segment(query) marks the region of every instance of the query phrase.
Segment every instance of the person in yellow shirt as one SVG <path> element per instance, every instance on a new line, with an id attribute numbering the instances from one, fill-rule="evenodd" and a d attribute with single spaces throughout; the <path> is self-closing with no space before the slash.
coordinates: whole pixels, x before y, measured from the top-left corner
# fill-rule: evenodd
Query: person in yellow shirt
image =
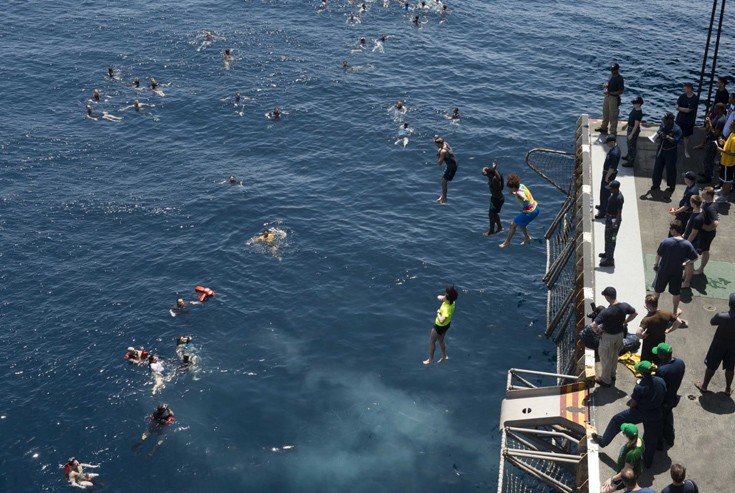
<path id="1" fill-rule="evenodd" d="M 429 365 L 434 361 L 435 345 L 438 340 L 442 356 L 437 363 L 441 363 L 448 359 L 444 338 L 451 324 L 451 320 L 455 309 L 455 302 L 457 298 L 457 292 L 454 286 L 448 286 L 445 290 L 445 294 L 436 296 L 442 304 L 437 311 L 434 325 L 430 335 L 428 359 L 423 361 L 423 365 Z"/>
<path id="2" fill-rule="evenodd" d="M 720 165 L 720 180 L 722 183 L 722 188 L 715 202 L 727 202 L 729 193 L 732 191 L 733 184 L 733 180 L 735 173 L 735 119 L 730 125 L 730 132 L 726 141 L 717 142 L 717 149 L 721 152 Z"/>

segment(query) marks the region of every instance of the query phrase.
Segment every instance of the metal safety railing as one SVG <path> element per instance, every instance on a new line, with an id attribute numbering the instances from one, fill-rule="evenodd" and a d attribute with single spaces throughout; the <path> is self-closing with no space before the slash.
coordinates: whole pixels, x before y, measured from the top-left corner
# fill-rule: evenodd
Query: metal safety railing
<path id="1" fill-rule="evenodd" d="M 578 193 L 577 184 L 578 167 L 577 154 L 547 149 L 531 149 L 526 156 L 527 165 L 566 196 L 565 200 L 544 236 L 547 246 L 547 260 L 546 273 L 543 280 L 547 288 L 547 319 L 545 335 L 553 338 L 557 346 L 557 370 L 561 372 L 569 372 L 574 369 L 575 359 L 575 297 L 575 262 L 577 229 L 576 208 Z"/>

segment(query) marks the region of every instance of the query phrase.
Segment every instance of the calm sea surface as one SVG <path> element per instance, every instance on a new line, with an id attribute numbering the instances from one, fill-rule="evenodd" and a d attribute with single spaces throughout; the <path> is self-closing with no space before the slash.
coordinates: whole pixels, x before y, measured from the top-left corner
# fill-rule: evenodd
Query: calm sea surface
<path id="1" fill-rule="evenodd" d="M 626 115 L 633 95 L 642 94 L 649 121 L 671 108 L 683 82 L 697 76 L 709 18 L 708 2 L 620 1 L 606 6 L 569 1 L 467 0 L 450 2 L 446 23 L 434 12 L 422 13 L 418 29 L 397 3 L 368 2 L 359 25 L 345 22 L 358 5 L 336 0 L 321 14 L 315 1 L 26 2 L 7 0 L 0 5 L 3 89 L 0 95 L 0 380 L 1 492 L 66 491 L 61 465 L 70 455 L 100 465 L 101 491 L 494 491 L 499 447 L 498 414 L 508 367 L 554 370 L 554 347 L 543 336 L 545 247 L 541 242 L 500 252 L 497 238 L 486 239 L 488 191 L 479 169 L 497 158 L 504 173 L 519 172 L 543 206 L 530 231 L 540 239 L 563 197 L 524 166 L 523 155 L 533 146 L 571 150 L 574 123 L 580 112 L 599 114 L 609 63 L 619 61 L 628 89 L 622 109 Z M 174 336 L 192 334 L 201 359 L 200 379 L 179 374 L 155 397 L 147 368 L 130 366 L 121 359 L 126 347 L 139 344 L 160 355 L 170 371 L 175 365 Z M 448 341 L 450 361 L 445 365 L 422 366 L 438 295 L 449 282 L 461 292 Z M 156 403 L 168 401 L 178 418 L 153 456 L 131 451 Z M 453 145 L 460 165 L 445 207 L 435 205 L 441 173 L 435 162 L 434 134 L 442 135 Z M 178 295 L 192 299 L 197 283 L 216 290 L 216 298 L 173 319 L 167 311 Z M 404 118 L 414 130 L 407 147 L 395 143 L 399 124 L 386 109 L 399 98 L 410 108 Z M 276 253 L 244 245 L 266 226 L 287 232 Z M 86 119 L 84 107 L 96 88 L 102 93 L 92 112 L 124 117 L 120 122 Z M 150 76 L 163 85 L 164 97 L 128 86 L 135 77 L 145 86 Z M 263 116 L 277 104 L 288 113 L 277 123 Z M 444 118 L 454 105 L 462 111 L 459 126 Z M 390 35 L 382 51 L 371 51 L 380 32 Z M 235 109 L 228 98 L 240 90 L 245 105 Z M 508 221 L 518 209 L 508 200 L 501 216 Z M 221 54 L 227 47 L 236 58 L 227 70 Z M 149 108 L 120 111 L 137 98 Z M 368 40 L 365 52 L 351 52 L 362 35 Z M 203 32 L 214 31 L 213 44 L 203 47 Z M 103 77 L 111 64 L 119 81 Z M 723 42 L 721 53 L 732 53 L 732 41 Z M 233 173 L 245 186 L 225 183 Z M 354 70 L 342 71 L 341 60 L 348 60 Z"/>

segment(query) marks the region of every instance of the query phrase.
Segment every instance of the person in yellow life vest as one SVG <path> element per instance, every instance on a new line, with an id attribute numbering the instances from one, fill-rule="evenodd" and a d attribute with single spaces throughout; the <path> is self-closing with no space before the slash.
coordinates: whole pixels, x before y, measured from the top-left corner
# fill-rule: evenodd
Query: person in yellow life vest
<path id="1" fill-rule="evenodd" d="M 728 202 L 728 196 L 733 187 L 733 181 L 735 174 L 735 119 L 730 125 L 730 132 L 726 141 L 716 142 L 717 149 L 721 152 L 720 165 L 720 176 L 719 178 L 722 183 L 722 187 L 719 195 L 715 201 L 718 202 Z"/>
<path id="2" fill-rule="evenodd" d="M 457 298 L 457 292 L 454 286 L 448 286 L 445 290 L 445 294 L 436 296 L 442 303 L 436 313 L 435 322 L 430 335 L 428 359 L 423 361 L 423 365 L 429 365 L 434 361 L 435 345 L 438 340 L 442 356 L 437 363 L 441 363 L 448 359 L 444 340 L 446 333 L 450 327 L 452 318 L 455 308 L 455 302 Z"/>
<path id="3" fill-rule="evenodd" d="M 524 235 L 524 239 L 521 243 L 522 246 L 531 242 L 532 238 L 528 233 L 527 227 L 538 215 L 540 210 L 538 202 L 535 201 L 530 191 L 525 185 L 521 184 L 519 176 L 515 174 L 510 174 L 507 179 L 506 186 L 507 190 L 514 196 L 521 207 L 521 212 L 513 219 L 506 240 L 499 245 L 500 248 L 506 248 L 514 235 L 517 227 L 520 227 Z"/>
<path id="4" fill-rule="evenodd" d="M 276 239 L 276 235 L 272 233 L 267 229 L 265 229 L 259 236 L 255 237 L 254 241 L 259 241 L 268 244 L 272 244 Z"/>

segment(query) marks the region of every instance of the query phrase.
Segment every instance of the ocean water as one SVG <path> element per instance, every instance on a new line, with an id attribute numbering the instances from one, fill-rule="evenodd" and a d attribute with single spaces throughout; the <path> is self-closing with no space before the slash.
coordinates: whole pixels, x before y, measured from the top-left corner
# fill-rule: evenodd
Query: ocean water
<path id="1" fill-rule="evenodd" d="M 646 118 L 653 121 L 672 106 L 683 82 L 697 78 L 709 17 L 707 2 L 621 1 L 607 7 L 570 1 L 451 1 L 445 23 L 436 12 L 421 13 L 422 27 L 416 28 L 395 0 L 368 2 L 359 25 L 345 22 L 360 4 L 333 0 L 321 14 L 315 1 L 35 2 L 6 1 L 0 6 L 3 71 L 0 122 L 0 380 L 1 492 L 66 490 L 60 465 L 70 456 L 101 465 L 99 491 L 495 491 L 499 448 L 498 417 L 508 367 L 554 371 L 554 346 L 542 336 L 545 318 L 544 243 L 500 251 L 497 237 L 486 239 L 488 191 L 480 170 L 496 158 L 503 173 L 519 172 L 543 208 L 529 231 L 541 239 L 563 197 L 523 165 L 524 152 L 535 146 L 571 150 L 575 119 L 583 111 L 598 115 L 610 62 L 619 61 L 627 86 L 623 114 L 634 94 L 644 96 Z M 199 375 L 177 374 L 155 397 L 147 368 L 129 366 L 122 358 L 126 347 L 143 345 L 175 368 L 174 336 L 192 334 L 201 362 Z M 459 288 L 456 314 L 447 338 L 450 359 L 445 365 L 422 366 L 438 295 L 451 282 Z M 146 417 L 159 402 L 168 402 L 178 417 L 154 455 L 130 449 L 146 428 Z M 460 167 L 444 206 L 435 205 L 441 173 L 435 162 L 434 134 L 443 135 L 456 152 Z M 193 300 L 195 284 L 215 289 L 214 299 L 174 318 L 167 311 L 179 295 Z M 400 98 L 410 108 L 404 118 L 414 130 L 407 147 L 395 143 L 399 124 L 386 109 Z M 286 232 L 276 251 L 245 245 L 266 226 Z M 92 111 L 123 117 L 119 122 L 86 119 L 84 106 L 96 88 L 102 94 Z M 163 84 L 164 97 L 130 88 L 129 81 L 153 77 Z M 276 105 L 288 112 L 277 123 L 263 116 Z M 444 117 L 456 105 L 462 113 L 458 126 Z M 371 50 L 381 32 L 389 35 L 382 52 Z M 501 216 L 507 222 L 518 209 L 508 200 Z M 234 108 L 228 99 L 239 90 L 245 107 Z M 365 52 L 351 52 L 361 35 L 368 40 Z M 225 68 L 221 53 L 231 48 L 236 59 Z M 137 98 L 149 107 L 121 112 Z M 213 44 L 203 47 L 203 32 L 214 31 Z M 732 53 L 732 40 L 724 38 L 720 53 Z M 225 181 L 232 173 L 245 184 L 232 186 Z M 104 79 L 110 64 L 119 80 Z"/>

